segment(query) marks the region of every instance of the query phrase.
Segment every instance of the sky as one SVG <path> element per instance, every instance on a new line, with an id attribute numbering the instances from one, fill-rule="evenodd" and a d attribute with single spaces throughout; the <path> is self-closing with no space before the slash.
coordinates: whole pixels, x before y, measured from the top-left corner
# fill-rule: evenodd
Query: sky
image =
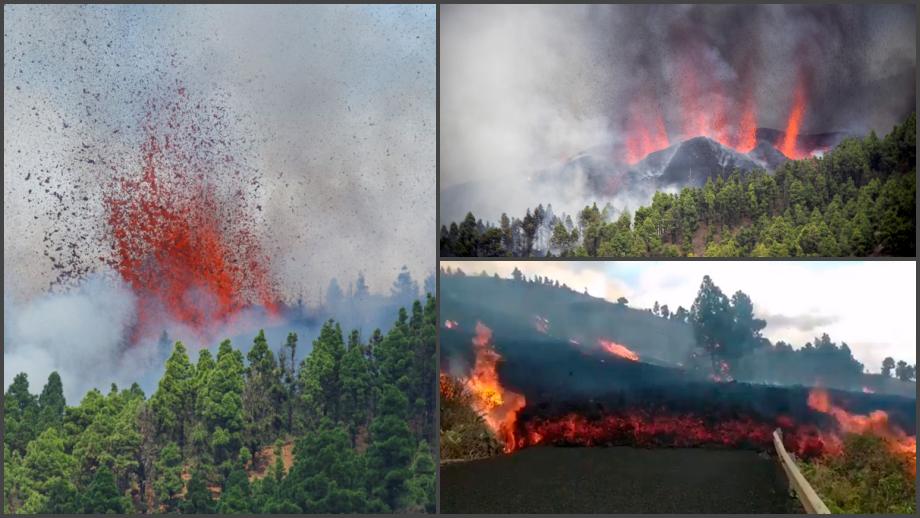
<path id="1" fill-rule="evenodd" d="M 218 97 L 233 126 L 226 131 L 247 144 L 243 159 L 260 177 L 261 232 L 286 295 L 314 302 L 333 276 L 347 283 L 363 271 L 372 291 L 386 293 L 403 264 L 420 280 L 433 271 L 435 260 L 435 7 L 425 6 L 4 6 L 4 255 L 5 283 L 17 298 L 34 297 L 49 285 L 51 264 L 42 254 L 41 238 L 51 224 L 42 213 L 56 201 L 25 180 L 50 171 L 55 184 L 67 176 L 96 174 L 74 154 L 89 141 L 115 163 L 139 162 L 139 121 L 146 101 L 165 82 L 179 80 L 193 96 Z"/>
<path id="2" fill-rule="evenodd" d="M 870 372 L 879 372 L 883 358 L 888 356 L 914 364 L 916 360 L 916 264 L 912 261 L 624 261 L 620 262 L 556 261 L 515 262 L 511 261 L 441 261 L 441 267 L 461 268 L 466 274 L 476 274 L 482 271 L 508 278 L 516 266 L 528 277 L 538 275 L 561 281 L 577 291 L 587 290 L 590 295 L 612 301 L 622 296 L 628 298 L 630 307 L 651 308 L 656 301 L 674 311 L 680 305 L 689 310 L 705 274 L 728 296 L 740 290 L 751 296 L 757 316 L 768 321 L 763 334 L 773 342 L 782 340 L 798 348 L 826 332 L 836 343 L 847 342 L 855 356 Z"/>

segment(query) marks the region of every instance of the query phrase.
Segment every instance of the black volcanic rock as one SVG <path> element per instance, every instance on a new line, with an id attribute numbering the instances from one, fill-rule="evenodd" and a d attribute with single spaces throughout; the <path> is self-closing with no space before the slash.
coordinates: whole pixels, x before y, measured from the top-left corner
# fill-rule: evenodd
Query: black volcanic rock
<path id="1" fill-rule="evenodd" d="M 696 137 L 661 151 L 653 153 L 634 166 L 632 170 L 640 175 L 650 179 L 660 188 L 671 186 L 703 186 L 709 177 L 727 176 L 734 170 L 749 171 L 757 168 L 759 165 L 745 155 L 726 147 L 711 139 L 704 137 Z"/>

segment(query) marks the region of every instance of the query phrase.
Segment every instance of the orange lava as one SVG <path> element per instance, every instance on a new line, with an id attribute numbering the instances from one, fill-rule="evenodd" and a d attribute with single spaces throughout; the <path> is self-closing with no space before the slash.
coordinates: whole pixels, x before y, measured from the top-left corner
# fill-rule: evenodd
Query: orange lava
<path id="1" fill-rule="evenodd" d="M 783 139 L 778 149 L 787 157 L 793 159 L 799 159 L 808 155 L 799 151 L 798 138 L 805 109 L 806 98 L 804 81 L 800 79 L 797 83 L 794 95 L 793 106 L 789 116 Z"/>
<path id="2" fill-rule="evenodd" d="M 879 410 L 873 411 L 867 415 L 853 414 L 838 406 L 833 404 L 827 391 L 820 388 L 816 388 L 809 391 L 808 404 L 813 410 L 833 416 L 842 432 L 846 433 L 871 434 L 881 437 L 887 441 L 892 451 L 902 454 L 913 460 L 912 466 L 915 474 L 916 470 L 916 437 L 907 435 L 902 429 L 890 423 L 887 412 Z"/>
<path id="3" fill-rule="evenodd" d="M 625 346 L 609 340 L 603 339 L 599 339 L 598 342 L 604 350 L 613 355 L 632 361 L 639 361 L 639 355 Z"/>
<path id="4" fill-rule="evenodd" d="M 632 165 L 651 153 L 668 147 L 670 144 L 662 113 L 657 103 L 643 98 L 639 101 L 633 102 L 630 108 L 630 112 L 626 142 L 626 162 Z"/>
<path id="5" fill-rule="evenodd" d="M 740 152 L 747 153 L 754 149 L 756 145 L 756 135 L 757 117 L 756 104 L 753 97 L 753 92 L 749 92 L 744 98 L 743 107 L 738 133 L 738 137 L 734 147 Z"/>
<path id="6" fill-rule="evenodd" d="M 233 196 L 222 195 L 217 182 L 231 183 L 235 166 L 231 157 L 212 156 L 199 148 L 215 145 L 206 139 L 196 139 L 198 122 L 191 114 L 199 106 L 191 107 L 184 90 L 180 88 L 176 99 L 156 106 L 167 113 L 166 123 L 148 122 L 145 126 L 147 137 L 141 148 L 142 158 L 140 171 L 119 176 L 107 186 L 103 195 L 106 217 L 112 235 L 113 266 L 138 296 L 138 319 L 132 341 L 159 335 L 163 322 L 177 322 L 200 334 L 203 340 L 211 339 L 210 331 L 233 322 L 244 307 L 258 303 L 274 314 L 277 300 L 268 260 L 251 228 L 243 225 L 250 217 L 242 200 L 242 188 Z"/>
<path id="7" fill-rule="evenodd" d="M 492 346 L 492 331 L 480 322 L 476 323 L 476 335 L 473 340 L 475 363 L 469 376 L 465 381 L 466 387 L 473 396 L 473 408 L 481 414 L 489 427 L 502 442 L 507 453 L 516 449 L 515 430 L 517 414 L 526 404 L 525 396 L 506 389 L 501 385 L 497 371 L 497 365 L 502 357 Z"/>

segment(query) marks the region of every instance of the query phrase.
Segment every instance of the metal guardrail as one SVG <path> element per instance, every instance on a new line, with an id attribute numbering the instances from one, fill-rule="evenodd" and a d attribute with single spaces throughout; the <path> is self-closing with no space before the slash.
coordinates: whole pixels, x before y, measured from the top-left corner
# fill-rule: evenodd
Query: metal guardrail
<path id="1" fill-rule="evenodd" d="M 774 445 L 779 457 L 779 460 L 788 478 L 790 487 L 790 492 L 796 495 L 808 514 L 831 514 L 830 510 L 826 506 L 809 483 L 802 474 L 792 458 L 786 450 L 782 440 L 782 433 L 780 429 L 776 429 L 773 434 Z"/>

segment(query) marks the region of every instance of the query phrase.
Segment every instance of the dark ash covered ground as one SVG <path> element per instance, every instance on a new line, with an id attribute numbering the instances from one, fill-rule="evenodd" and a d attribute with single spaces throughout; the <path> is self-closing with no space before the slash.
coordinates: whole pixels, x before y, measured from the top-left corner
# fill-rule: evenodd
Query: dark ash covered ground
<path id="1" fill-rule="evenodd" d="M 641 449 L 627 447 L 585 448 L 533 447 L 508 455 L 468 462 L 443 465 L 441 469 L 441 513 L 803 513 L 797 500 L 788 494 L 785 476 L 775 459 L 752 451 L 688 448 Z"/>

